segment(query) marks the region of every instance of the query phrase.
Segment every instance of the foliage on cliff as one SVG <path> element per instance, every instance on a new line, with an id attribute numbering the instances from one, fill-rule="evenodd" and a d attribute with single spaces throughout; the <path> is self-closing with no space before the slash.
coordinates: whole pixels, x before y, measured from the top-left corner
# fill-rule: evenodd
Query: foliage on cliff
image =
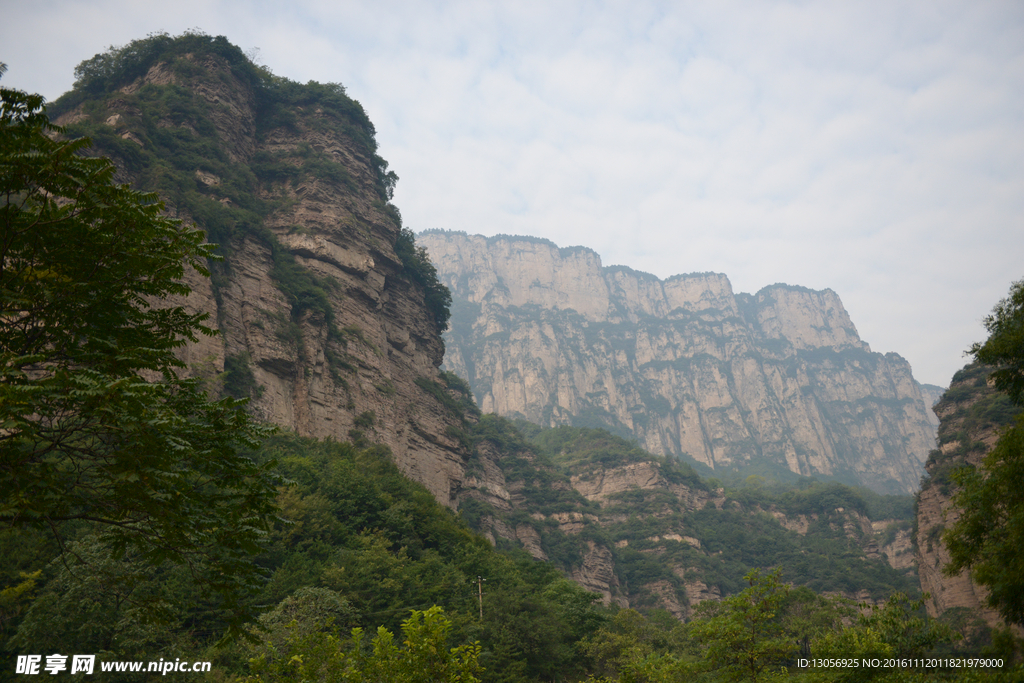
<path id="1" fill-rule="evenodd" d="M 109 50 L 79 64 L 75 70 L 76 80 L 72 89 L 54 102 L 50 109 L 51 116 L 56 117 L 82 104 L 92 107 L 112 95 L 123 96 L 118 90 L 147 74 L 150 68 L 164 62 L 174 71 L 184 76 L 194 75 L 199 69 L 196 63 L 200 58 L 215 57 L 226 62 L 234 76 L 253 91 L 257 99 L 261 128 L 265 130 L 279 126 L 295 126 L 294 108 L 314 105 L 333 115 L 335 121 L 373 160 L 378 173 L 379 191 L 382 199 L 389 200 L 397 175 L 387 171 L 387 162 L 376 155 L 375 129 L 361 105 L 347 95 L 343 86 L 335 83 L 322 84 L 312 81 L 304 85 L 276 76 L 265 66 L 258 65 L 238 47 L 232 44 L 223 36 L 210 36 L 198 31 L 188 31 L 176 37 L 165 33 L 155 33 L 120 47 L 112 46 Z M 179 103 L 178 116 L 190 114 L 188 103 Z"/>
<path id="2" fill-rule="evenodd" d="M 430 260 L 424 248 L 416 246 L 414 233 L 409 228 L 401 228 L 395 246 L 395 250 L 411 279 L 422 287 L 425 297 L 425 302 L 439 331 L 447 330 L 452 299 L 449 289 L 439 281 L 436 269 Z"/>
<path id="3" fill-rule="evenodd" d="M 1024 417 L 1019 415 L 1000 435 L 997 444 L 985 457 L 981 469 L 966 465 L 952 474 L 958 488 L 952 500 L 961 511 L 959 518 L 943 537 L 952 558 L 945 571 L 953 576 L 970 567 L 973 578 L 989 589 L 988 602 L 1007 621 L 1024 627 L 1024 486 Z M 1007 396 L 1012 405 L 1002 409 L 1006 413 L 1024 408 L 1024 280 L 1012 284 L 1009 296 L 998 304 L 984 323 L 990 335 L 986 342 L 973 345 L 970 351 L 976 360 L 988 364 L 990 381 Z"/>
<path id="4" fill-rule="evenodd" d="M 972 362 L 953 375 L 949 389 L 945 391 L 935 407 L 936 412 L 943 416 L 938 431 L 938 447 L 930 452 L 922 487 L 938 486 L 946 496 L 952 492 L 952 473 L 969 459 L 982 457 L 989 447 L 985 442 L 989 434 L 1004 429 L 1010 425 L 1021 411 L 1005 393 L 996 390 L 987 382 L 992 367 Z"/>
<path id="5" fill-rule="evenodd" d="M 523 421 L 516 423 L 488 414 L 473 426 L 474 458 L 492 457 L 502 471 L 505 485 L 512 495 L 512 510 L 506 513 L 473 496 L 467 496 L 461 510 L 474 527 L 484 531 L 500 519 L 511 529 L 532 528 L 547 559 L 571 572 L 581 569 L 591 541 L 609 549 L 620 590 L 632 605 L 654 607 L 664 604 L 664 586 L 669 586 L 682 605 L 688 600 L 682 575 L 712 587 L 722 596 L 741 591 L 745 574 L 756 567 L 784 566 L 784 580 L 820 591 L 865 594 L 881 600 L 893 592 L 918 593 L 914 574 L 893 569 L 882 556 L 868 557 L 864 548 L 892 540 L 862 529 L 860 519 L 890 522 L 892 535 L 911 526 L 914 505 L 910 496 L 885 496 L 835 483 L 805 479 L 795 484 L 768 482 L 757 476 L 724 488 L 699 477 L 688 465 L 648 454 L 633 443 L 602 430 L 576 427 L 541 428 Z M 598 500 L 586 500 L 574 488 L 573 481 L 614 477 L 619 468 L 638 467 L 653 479 L 648 488 L 633 487 Z M 787 529 L 774 514 L 806 527 L 803 533 Z M 518 546 L 518 542 L 497 538 L 497 542 Z"/>

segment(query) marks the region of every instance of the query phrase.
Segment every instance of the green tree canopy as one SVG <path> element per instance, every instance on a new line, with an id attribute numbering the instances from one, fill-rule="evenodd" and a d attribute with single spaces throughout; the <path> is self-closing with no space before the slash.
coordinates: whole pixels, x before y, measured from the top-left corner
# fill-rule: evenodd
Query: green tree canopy
<path id="1" fill-rule="evenodd" d="M 977 361 L 995 367 L 991 375 L 997 388 L 1006 392 L 1017 405 L 1024 405 L 1024 279 L 1012 284 L 1008 296 L 997 303 L 990 315 L 985 318 L 984 325 L 991 336 L 983 343 L 975 343 L 968 351 Z"/>
<path id="2" fill-rule="evenodd" d="M 780 670 L 783 664 L 796 653 L 797 645 L 784 631 L 783 625 L 777 617 L 791 588 L 781 581 L 781 568 L 762 575 L 761 570 L 754 569 L 744 577 L 750 586 L 737 594 L 724 599 L 718 604 L 704 602 L 700 607 L 707 607 L 711 614 L 707 619 L 695 621 L 691 629 L 693 637 L 705 647 L 705 663 L 708 668 L 721 674 L 724 680 L 767 680 Z"/>
<path id="3" fill-rule="evenodd" d="M 275 482 L 268 465 L 259 467 L 240 450 L 256 446 L 269 429 L 256 425 L 235 400 L 208 401 L 199 380 L 178 376 L 183 366 L 173 352 L 211 330 L 202 324 L 207 316 L 165 303 L 167 296 L 187 297 L 191 289 L 181 281 L 189 267 L 205 275 L 212 249 L 201 232 L 163 216 L 158 198 L 112 182 L 116 170 L 109 160 L 84 156 L 89 140 L 60 141 L 61 129 L 50 124 L 39 96 L 0 88 L 0 440 L 0 524 L 10 528 L 40 528 L 54 533 L 63 548 L 72 528 L 95 527 L 115 558 L 150 567 L 168 562 L 186 566 L 222 600 L 234 632 L 249 616 L 240 599 L 259 578 L 249 556 L 260 548 L 260 537 L 274 511 Z"/>
<path id="4" fill-rule="evenodd" d="M 387 681 L 391 683 L 478 683 L 480 647 L 477 643 L 450 648 L 448 644 L 451 623 L 440 607 L 435 606 L 423 611 L 413 610 L 409 618 L 402 622 L 403 642 L 397 645 L 393 632 L 381 626 L 367 649 L 363 629 L 355 628 L 348 639 L 342 638 L 336 629 L 331 632 L 316 630 L 303 634 L 297 621 L 291 622 L 290 628 L 293 632 L 282 647 L 265 646 L 259 654 L 250 661 L 254 674 L 246 679 L 247 683 L 306 681 L 340 682 L 345 681 Z"/>

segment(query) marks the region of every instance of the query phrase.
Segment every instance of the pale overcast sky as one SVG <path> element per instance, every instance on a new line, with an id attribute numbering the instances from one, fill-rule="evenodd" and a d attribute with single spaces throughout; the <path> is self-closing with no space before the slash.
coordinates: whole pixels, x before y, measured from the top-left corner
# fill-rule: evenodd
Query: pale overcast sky
<path id="1" fill-rule="evenodd" d="M 71 86 L 76 63 L 157 30 L 177 34 L 191 28 L 224 35 L 245 50 L 259 47 L 259 60 L 277 74 L 298 81 L 340 82 L 364 106 L 377 129 L 381 154 L 401 178 L 394 198 L 408 226 L 417 231 L 435 227 L 487 234 L 526 234 L 596 249 L 606 265 L 623 264 L 664 277 L 692 271 L 724 271 L 737 291 L 753 292 L 776 281 L 838 292 L 864 339 L 877 351 L 899 353 L 909 360 L 919 381 L 947 385 L 969 343 L 985 338 L 981 320 L 1024 272 L 1024 3 L 1015 1 L 681 2 L 347 2 L 343 0 L 280 2 L 93 0 L 0 0 L 0 58 L 10 69 L 0 83 L 56 98 Z"/>

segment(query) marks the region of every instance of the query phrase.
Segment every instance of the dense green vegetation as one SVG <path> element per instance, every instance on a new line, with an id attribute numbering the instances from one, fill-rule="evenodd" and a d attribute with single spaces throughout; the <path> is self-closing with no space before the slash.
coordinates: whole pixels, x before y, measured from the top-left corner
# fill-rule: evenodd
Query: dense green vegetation
<path id="1" fill-rule="evenodd" d="M 6 579 L 17 571 L 40 574 L 17 597 L 5 591 L 2 607 L 8 635 L 4 658 L 29 651 L 98 651 L 105 659 L 209 658 L 216 666 L 209 680 L 228 680 L 231 675 L 252 676 L 252 680 L 288 680 L 305 672 L 379 666 L 405 672 L 416 655 L 380 633 L 416 630 L 411 642 L 434 642 L 434 652 L 467 645 L 449 658 L 423 660 L 445 670 L 474 671 L 484 681 L 582 680 L 591 674 L 624 681 L 673 680 L 683 671 L 707 680 L 727 680 L 737 660 L 728 656 L 735 620 L 758 619 L 757 639 L 748 646 L 757 672 L 789 667 L 796 678 L 794 643 L 803 642 L 811 654 L 925 653 L 945 638 L 942 627 L 923 618 L 914 606 L 900 598 L 858 622 L 850 603 L 820 596 L 805 588 L 789 588 L 779 573 L 749 575 L 731 599 L 702 608 L 685 624 L 660 611 L 602 609 L 595 598 L 564 578 L 553 563 L 539 562 L 516 550 L 496 550 L 420 486 L 402 477 L 384 449 L 279 435 L 252 454 L 257 463 L 276 462 L 276 471 L 289 482 L 278 490 L 279 518 L 254 561 L 264 580 L 251 599 L 263 628 L 249 631 L 261 642 L 238 641 L 220 650 L 212 647 L 226 626 L 217 604 L 195 591 L 187 572 L 166 564 L 148 570 L 147 579 L 128 590 L 109 578 L 133 569 L 129 560 L 110 559 L 84 530 L 74 539 L 74 551 L 105 571 L 94 575 L 81 566 L 46 561 L 42 552 L 31 561 L 15 552 L 4 552 L 1 568 Z M 174 607 L 156 622 L 143 620 L 136 601 L 157 593 Z M 32 535 L 4 534 L 5 550 L 32 545 Z M 771 610 L 754 609 L 761 601 L 772 606 Z"/>
<path id="2" fill-rule="evenodd" d="M 372 634 L 381 625 L 396 633 L 412 610 L 426 611 L 435 605 L 443 607 L 451 625 L 452 643 L 481 642 L 480 662 L 490 670 L 486 680 L 532 680 L 583 669 L 574 645 L 605 620 L 593 605 L 595 597 L 565 580 L 557 569 L 518 553 L 499 553 L 422 488 L 402 476 L 381 447 L 356 448 L 349 444 L 311 441 L 284 434 L 270 439 L 254 456 L 257 463 L 277 462 L 276 471 L 291 483 L 278 489 L 279 519 L 253 563 L 264 578 L 260 590 L 248 600 L 266 616 L 260 619 L 284 648 L 289 619 L 274 616 L 275 610 L 296 616 L 327 615 L 343 630 L 359 627 Z M 187 574 L 164 564 L 150 571 L 146 582 L 121 589 L 106 577 L 131 569 L 129 560 L 108 559 L 91 535 L 76 537 L 74 551 L 106 569 L 93 577 L 85 565 L 68 567 L 59 560 L 47 564 L 38 556 L 33 564 L 11 553 L 4 553 L 4 577 L 12 576 L 12 562 L 23 572 L 43 571 L 32 587 L 4 604 L 4 627 L 15 634 L 5 654 L 28 651 L 99 651 L 111 659 L 212 656 L 222 671 L 246 672 L 253 649 L 243 641 L 218 652 L 205 650 L 223 634 L 224 619 L 217 605 L 195 592 Z M 175 608 L 155 624 L 141 619 L 137 599 L 156 592 Z M 32 537 L 7 533 L 3 539 L 8 549 L 32 543 Z M 476 577 L 485 579 L 481 621 Z M 68 608 L 78 605 L 91 605 L 86 611 Z"/>

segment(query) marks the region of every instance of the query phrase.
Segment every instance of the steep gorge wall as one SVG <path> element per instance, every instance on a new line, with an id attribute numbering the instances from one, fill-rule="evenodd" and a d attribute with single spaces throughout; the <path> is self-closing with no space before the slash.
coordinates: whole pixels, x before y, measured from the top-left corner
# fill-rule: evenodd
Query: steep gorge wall
<path id="1" fill-rule="evenodd" d="M 581 247 L 561 249 L 544 240 L 501 236 L 493 238 L 430 230 L 419 237 L 453 295 L 453 326 L 447 336 L 446 367 L 469 380 L 481 409 L 546 425 L 602 426 L 634 438 L 648 451 L 685 457 L 716 470 L 754 468 L 767 472 L 833 476 L 887 493 L 914 492 L 934 436 L 925 401 L 907 362 L 897 354 L 876 354 L 862 341 L 836 293 L 778 284 L 754 294 L 735 294 L 725 274 L 704 273 L 675 276 L 664 280 L 623 267 L 603 268 L 598 254 Z"/>
<path id="2" fill-rule="evenodd" d="M 951 500 L 955 485 L 950 476 L 952 471 L 966 464 L 979 466 L 998 440 L 1001 431 L 1018 411 L 1004 394 L 995 390 L 987 381 L 989 367 L 972 364 L 959 371 L 935 408 L 940 419 L 938 447 L 931 452 L 926 467 L 927 475 L 917 496 L 914 548 L 922 589 L 931 595 L 925 606 L 930 616 L 939 616 L 953 608 L 966 608 L 993 627 L 1002 624 L 1000 616 L 986 605 L 987 589 L 973 582 L 968 571 L 954 576 L 943 575 L 943 568 L 952 559 L 941 537 L 945 529 L 956 523 L 960 513 Z"/>
<path id="3" fill-rule="evenodd" d="M 314 91 L 294 105 L 260 106 L 254 84 L 241 77 L 237 65 L 215 54 L 187 54 L 150 65 L 145 75 L 104 95 L 84 100 L 56 122 L 93 136 L 99 150 L 124 168 L 122 180 L 161 194 L 170 212 L 207 230 L 211 240 L 221 242 L 227 261 L 215 267 L 213 280 L 189 273 L 194 292 L 187 301 L 170 302 L 210 313 L 209 323 L 220 335 L 202 339 L 181 352 L 194 371 L 211 379 L 213 389 L 230 379 L 244 390 L 254 415 L 305 436 L 348 440 L 356 431 L 389 446 L 401 471 L 427 487 L 441 503 L 455 508 L 463 476 L 465 450 L 448 433 L 457 422 L 423 384 L 437 381 L 445 347 L 421 289 L 411 283 L 395 250 L 400 226 L 380 193 L 379 160 L 372 151 L 372 124 L 343 112 L 360 106 L 327 89 L 336 106 L 319 105 Z"/>

